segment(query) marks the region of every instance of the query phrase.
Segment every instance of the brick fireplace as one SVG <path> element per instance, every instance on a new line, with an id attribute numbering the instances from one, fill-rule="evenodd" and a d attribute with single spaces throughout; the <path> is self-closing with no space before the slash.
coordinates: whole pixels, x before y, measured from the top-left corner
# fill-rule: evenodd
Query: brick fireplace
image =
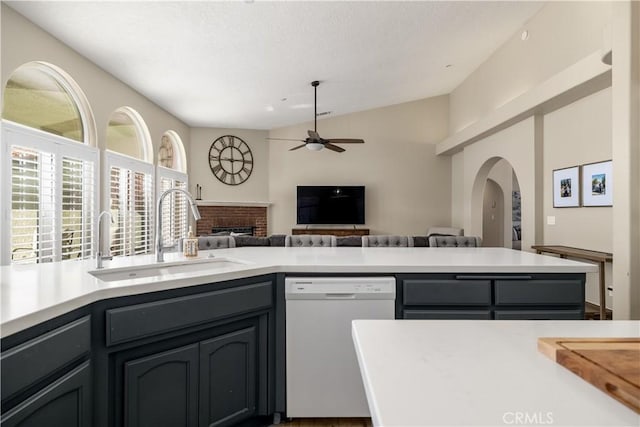
<path id="1" fill-rule="evenodd" d="M 222 202 L 209 202 L 199 201 L 198 206 L 201 216 L 201 220 L 197 221 L 196 232 L 198 236 L 211 234 L 213 228 L 227 228 L 254 227 L 254 236 L 267 237 L 267 214 L 268 204 L 262 203 Z"/>

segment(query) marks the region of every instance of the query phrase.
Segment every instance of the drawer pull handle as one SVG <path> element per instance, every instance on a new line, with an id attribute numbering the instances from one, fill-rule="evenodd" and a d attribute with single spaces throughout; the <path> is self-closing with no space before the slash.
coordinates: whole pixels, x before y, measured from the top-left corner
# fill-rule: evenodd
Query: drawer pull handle
<path id="1" fill-rule="evenodd" d="M 503 276 L 481 275 L 456 275 L 456 280 L 531 280 L 533 277 L 530 275 L 523 275 Z"/>

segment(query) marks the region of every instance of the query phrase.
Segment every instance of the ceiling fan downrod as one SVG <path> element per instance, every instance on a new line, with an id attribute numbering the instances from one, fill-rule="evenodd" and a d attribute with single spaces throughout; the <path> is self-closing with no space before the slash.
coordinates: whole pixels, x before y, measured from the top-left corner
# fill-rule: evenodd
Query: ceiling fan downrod
<path id="1" fill-rule="evenodd" d="M 311 85 L 314 87 L 314 132 L 318 133 L 317 132 L 317 86 L 318 88 L 320 82 L 318 81 L 312 81 Z"/>

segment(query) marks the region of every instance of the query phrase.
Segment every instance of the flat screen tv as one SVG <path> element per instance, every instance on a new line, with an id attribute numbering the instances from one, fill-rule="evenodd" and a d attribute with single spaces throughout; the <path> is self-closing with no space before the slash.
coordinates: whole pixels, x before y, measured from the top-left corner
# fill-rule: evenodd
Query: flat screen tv
<path id="1" fill-rule="evenodd" d="M 297 224 L 335 224 L 346 225 L 365 224 L 365 186 L 297 186 Z"/>

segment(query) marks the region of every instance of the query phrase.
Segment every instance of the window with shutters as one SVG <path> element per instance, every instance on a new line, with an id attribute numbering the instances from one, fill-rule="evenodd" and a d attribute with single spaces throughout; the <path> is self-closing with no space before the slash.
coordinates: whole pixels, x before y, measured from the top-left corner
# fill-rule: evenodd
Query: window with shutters
<path id="1" fill-rule="evenodd" d="M 177 247 L 179 241 L 187 236 L 188 226 L 188 203 L 184 194 L 179 192 L 173 192 L 164 198 L 162 209 L 162 229 L 163 243 L 165 247 Z M 156 175 L 158 182 L 158 197 L 165 191 L 171 188 L 178 188 L 188 191 L 188 179 L 186 174 L 160 166 L 156 168 Z"/>
<path id="2" fill-rule="evenodd" d="M 8 220 L 1 228 L 9 230 L 8 247 L 3 247 L 3 264 L 14 263 L 37 263 L 90 257 L 92 250 L 93 220 L 97 206 L 95 190 L 97 182 L 98 152 L 95 148 L 89 147 L 33 129 L 6 121 L 3 124 L 2 139 L 7 142 L 3 146 L 2 166 L 7 182 L 11 182 L 11 191 L 1 197 L 10 199 L 3 208 L 3 212 L 8 212 Z"/>
<path id="3" fill-rule="evenodd" d="M 125 256 L 153 252 L 153 228 L 154 222 L 153 193 L 153 166 L 145 162 L 120 155 L 116 153 L 107 152 L 105 155 L 107 176 L 105 180 L 109 185 L 106 203 L 112 213 L 110 249 L 113 256 Z"/>
<path id="4" fill-rule="evenodd" d="M 2 214 L 0 225 L 0 263 L 36 263 L 90 257 L 92 250 L 93 219 L 97 208 L 96 186 L 98 182 L 99 154 L 96 145 L 95 123 L 86 97 L 71 77 L 58 67 L 42 62 L 30 62 L 19 67 L 11 74 L 4 89 L 2 116 L 2 149 L 0 153 L 0 167 L 2 182 L 11 183 L 10 191 L 5 187 L 0 198 L 0 210 Z"/>
<path id="5" fill-rule="evenodd" d="M 107 128 L 106 176 L 104 181 L 109 183 L 105 206 L 109 206 L 112 216 L 110 249 L 113 256 L 126 256 L 153 252 L 154 212 L 153 208 L 154 180 L 153 154 L 148 129 L 142 117 L 130 107 L 120 107 L 112 113 Z"/>

